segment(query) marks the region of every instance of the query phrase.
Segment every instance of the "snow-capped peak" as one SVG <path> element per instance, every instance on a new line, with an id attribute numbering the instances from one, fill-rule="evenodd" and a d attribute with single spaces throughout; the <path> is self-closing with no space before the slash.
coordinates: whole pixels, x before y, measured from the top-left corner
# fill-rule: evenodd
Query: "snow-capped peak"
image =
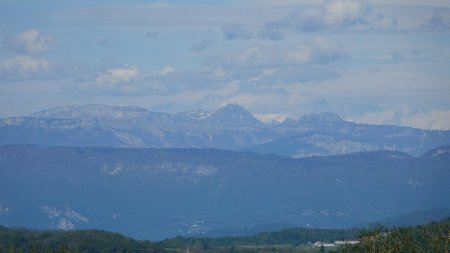
<path id="1" fill-rule="evenodd" d="M 86 118 L 132 118 L 148 113 L 146 109 L 139 107 L 128 106 L 124 107 L 118 106 L 114 106 L 98 105 L 93 104 L 89 105 L 73 106 L 59 107 L 50 109 L 37 112 L 30 115 L 30 116 L 35 118 L 58 119 L 63 119 Z"/>

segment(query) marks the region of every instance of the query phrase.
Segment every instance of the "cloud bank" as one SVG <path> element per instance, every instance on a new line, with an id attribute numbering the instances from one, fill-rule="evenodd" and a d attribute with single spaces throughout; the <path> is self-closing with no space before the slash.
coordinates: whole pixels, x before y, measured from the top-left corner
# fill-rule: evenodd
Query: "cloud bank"
<path id="1" fill-rule="evenodd" d="M 21 54 L 30 54 L 34 55 L 42 53 L 48 50 L 49 46 L 54 42 L 54 38 L 51 36 L 41 34 L 41 32 L 37 30 L 28 30 L 6 40 L 5 44 L 6 48 Z"/>
<path id="2" fill-rule="evenodd" d="M 267 22 L 262 30 L 263 33 L 276 34 L 276 31 L 283 30 L 291 30 L 301 32 L 314 32 L 324 30 L 359 30 L 376 29 L 394 27 L 396 24 L 396 19 L 389 19 L 380 14 L 375 14 L 369 4 L 363 0 L 328 0 L 319 5 L 303 5 L 298 7 L 288 15 L 280 19 Z"/>
<path id="3" fill-rule="evenodd" d="M 50 64 L 47 60 L 33 57 L 29 56 L 17 56 L 12 58 L 0 61 L 0 79 L 7 80 L 28 80 L 41 79 L 49 72 L 49 68 Z"/>
<path id="4" fill-rule="evenodd" d="M 327 64 L 333 61 L 335 61 L 345 56 L 345 52 L 342 46 L 336 41 L 323 37 L 319 37 L 310 42 L 297 44 L 292 46 L 276 45 L 255 45 L 241 48 L 236 50 L 226 51 L 221 53 L 215 57 L 214 61 L 220 65 L 247 68 L 265 68 L 277 66 L 308 65 L 306 64 Z"/>

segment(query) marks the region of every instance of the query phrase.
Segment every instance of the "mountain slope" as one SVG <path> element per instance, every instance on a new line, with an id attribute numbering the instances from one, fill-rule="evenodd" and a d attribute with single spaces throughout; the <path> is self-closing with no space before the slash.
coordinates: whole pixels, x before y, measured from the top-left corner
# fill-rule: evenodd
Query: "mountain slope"
<path id="1" fill-rule="evenodd" d="M 236 104 L 229 104 L 224 107 L 219 109 L 210 115 L 206 120 L 208 123 L 212 123 L 222 125 L 244 126 L 260 128 L 264 128 L 264 124 L 258 120 L 250 113 L 242 107 Z"/>
<path id="2" fill-rule="evenodd" d="M 73 106 L 59 107 L 41 111 L 32 114 L 29 116 L 33 118 L 50 119 L 68 119 L 87 118 L 108 119 L 120 118 L 124 118 L 128 119 L 146 115 L 150 113 L 143 108 L 138 107 L 124 106 L 123 107 L 119 106 L 92 105 L 91 105 L 83 105 L 79 106 Z"/>
<path id="3" fill-rule="evenodd" d="M 450 208 L 435 208 L 428 210 L 422 210 L 416 211 L 398 216 L 393 217 L 379 222 L 384 226 L 389 227 L 396 226 L 394 227 L 411 226 L 420 225 L 441 220 L 450 217 Z"/>
<path id="4" fill-rule="evenodd" d="M 104 146 L 127 147 L 144 147 L 167 148 L 173 147 L 186 148 L 217 148 L 232 149 L 261 143 L 269 139 L 270 135 L 264 125 L 255 119 L 250 118 L 251 114 L 240 107 L 233 105 L 220 109 L 212 114 L 206 113 L 206 117 L 196 117 L 188 113 L 178 115 L 150 112 L 142 108 L 130 107 L 112 107 L 97 105 L 79 106 L 56 108 L 35 113 L 28 117 L 8 118 L 0 121 L 0 145 L 15 144 L 32 144 L 54 146 Z M 219 123 L 237 119 L 226 124 Z"/>
<path id="5" fill-rule="evenodd" d="M 315 155 L 323 156 L 326 155 L 334 155 L 365 151 L 388 150 L 404 152 L 416 156 L 420 155 L 434 148 L 445 145 L 450 142 L 450 131 L 434 131 L 397 126 L 378 125 L 358 124 L 342 120 L 339 116 L 331 114 L 306 115 L 295 121 L 290 120 L 274 128 L 277 133 L 282 133 L 282 135 L 287 137 L 277 139 L 272 141 L 247 148 L 247 149 L 255 152 L 277 154 L 296 157 L 301 157 Z"/>
<path id="6" fill-rule="evenodd" d="M 413 211 L 442 207 L 449 208 L 450 174 L 447 160 L 430 157 L 412 157 L 404 153 L 388 151 L 359 153 L 341 156 L 296 159 L 242 152 L 193 149 L 74 148 L 54 147 L 23 146 L 0 146 L 0 224 L 11 226 L 26 226 L 36 228 L 96 228 L 118 231 L 138 238 L 159 239 L 178 235 L 202 235 L 216 229 L 251 227 L 264 224 L 291 224 L 297 226 L 326 227 L 346 227 Z"/>
<path id="7" fill-rule="evenodd" d="M 98 105 L 89 105 L 55 108 L 35 113 L 27 117 L 0 119 L 0 145 L 17 144 L 30 144 L 50 146 L 98 146 L 164 148 L 211 148 L 235 150 L 248 150 L 261 153 L 269 153 L 295 157 L 336 155 L 363 151 L 396 150 L 417 156 L 436 147 L 450 144 L 450 131 L 434 131 L 395 126 L 383 126 L 351 123 L 334 114 L 326 113 L 305 115 L 296 120 L 287 120 L 281 124 L 264 124 L 259 121 L 249 112 L 239 105 L 230 104 L 213 112 L 199 111 L 185 112 L 174 115 L 165 113 L 150 112 L 145 109 L 136 107 L 113 107 Z"/>
<path id="8" fill-rule="evenodd" d="M 63 252 L 67 253 L 74 252 L 96 252 L 100 253 L 119 252 L 142 252 L 149 253 L 168 252 L 157 246 L 147 241 L 138 241 L 116 233 L 95 230 L 73 231 L 39 231 L 24 229 L 13 229 L 0 226 L 0 252 Z"/>

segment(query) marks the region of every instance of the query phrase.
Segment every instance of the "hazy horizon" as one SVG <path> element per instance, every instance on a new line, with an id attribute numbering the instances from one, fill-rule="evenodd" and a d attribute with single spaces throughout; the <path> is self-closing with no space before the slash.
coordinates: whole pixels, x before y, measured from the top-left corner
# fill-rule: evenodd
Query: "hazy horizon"
<path id="1" fill-rule="evenodd" d="M 308 113 L 329 112 L 335 113 L 348 120 L 373 124 L 391 124 L 428 129 L 450 129 L 450 2 L 436 0 L 390 1 L 340 0 L 314 1 L 305 0 L 265 1 L 250 0 L 126 1 L 64 1 L 56 3 L 49 1 L 7 1 L 0 1 L 0 110 L 0 118 L 28 115 L 33 112 L 60 106 L 95 104 L 118 106 L 139 106 L 150 110 L 173 113 L 198 109 L 213 111 L 229 103 L 237 103 L 259 117 L 278 118 L 298 116 Z"/>

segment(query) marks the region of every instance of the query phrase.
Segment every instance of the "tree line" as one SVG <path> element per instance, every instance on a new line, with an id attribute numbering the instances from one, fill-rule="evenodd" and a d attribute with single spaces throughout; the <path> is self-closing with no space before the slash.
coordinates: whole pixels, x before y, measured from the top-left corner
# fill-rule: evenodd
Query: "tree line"
<path id="1" fill-rule="evenodd" d="M 293 228 L 275 232 L 261 233 L 253 236 L 206 238 L 188 238 L 178 237 L 158 242 L 140 241 L 129 238 L 120 234 L 97 230 L 69 231 L 40 231 L 24 229 L 15 229 L 0 227 L 0 253 L 92 253 L 115 252 L 175 253 L 179 252 L 202 253 L 264 253 L 268 252 L 291 253 L 314 253 L 318 252 L 361 253 L 450 253 L 450 217 L 441 221 L 418 226 L 385 228 L 380 226 L 369 229 L 321 229 Z M 325 241 L 332 242 L 336 240 L 346 240 L 359 238 L 360 243 L 353 245 L 345 245 L 340 247 L 324 248 L 316 248 L 311 245 L 316 241 Z"/>

